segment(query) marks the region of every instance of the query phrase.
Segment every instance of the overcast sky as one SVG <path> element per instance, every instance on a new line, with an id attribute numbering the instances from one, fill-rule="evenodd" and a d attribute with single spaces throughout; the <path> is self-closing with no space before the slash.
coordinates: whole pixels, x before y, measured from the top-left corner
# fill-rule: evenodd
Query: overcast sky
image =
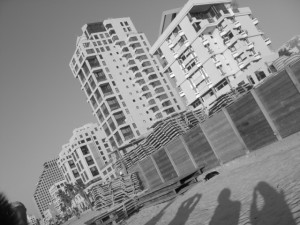
<path id="1" fill-rule="evenodd" d="M 74 129 L 87 123 L 96 121 L 82 91 L 77 80 L 72 75 L 68 65 L 75 48 L 76 37 L 81 34 L 81 27 L 86 23 L 100 21 L 109 18 L 130 17 L 138 30 L 146 34 L 152 45 L 157 37 L 162 11 L 183 6 L 187 2 L 182 0 L 0 0 L 0 191 L 4 192 L 11 201 L 19 200 L 25 204 L 29 213 L 36 213 L 37 211 L 33 202 L 33 193 L 44 162 L 56 157 L 60 151 L 63 144 L 67 143 Z M 300 0 L 240 0 L 240 6 L 250 6 L 255 17 L 259 19 L 261 28 L 272 41 L 272 45 L 276 49 L 293 36 L 300 33 L 299 23 L 300 19 Z"/>

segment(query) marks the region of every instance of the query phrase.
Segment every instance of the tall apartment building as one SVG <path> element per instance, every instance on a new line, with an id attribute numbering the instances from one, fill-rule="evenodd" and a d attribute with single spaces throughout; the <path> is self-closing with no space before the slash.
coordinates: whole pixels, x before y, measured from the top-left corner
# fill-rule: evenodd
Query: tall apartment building
<path id="1" fill-rule="evenodd" d="M 35 189 L 33 197 L 39 212 L 42 216 L 44 218 L 45 216 L 43 212 L 49 208 L 49 203 L 51 203 L 51 197 L 49 192 L 49 188 L 55 183 L 64 180 L 64 178 L 59 168 L 58 169 L 57 160 L 59 159 L 53 159 L 43 164 L 43 170 Z"/>
<path id="2" fill-rule="evenodd" d="M 138 32 L 129 18 L 120 18 L 116 19 L 108 19 L 101 22 L 87 24 L 82 27 L 83 34 L 77 38 L 76 49 L 70 63 L 70 67 L 75 78 L 79 80 L 82 89 L 85 93 L 88 101 L 111 146 L 118 147 L 126 145 L 133 139 L 147 132 L 149 128 L 156 121 L 185 109 L 185 105 L 181 100 L 179 95 L 173 88 L 170 80 L 162 75 L 159 71 L 160 67 L 158 60 L 149 54 L 150 45 L 144 33 Z"/>
<path id="3" fill-rule="evenodd" d="M 73 184 L 76 182 L 85 184 L 86 187 L 92 183 L 98 181 L 105 181 L 112 178 L 116 177 L 115 172 L 110 162 L 110 158 L 109 153 L 112 152 L 105 138 L 102 130 L 100 130 L 98 124 L 87 124 L 83 126 L 74 130 L 72 136 L 67 144 L 63 145 L 62 150 L 59 155 L 58 165 L 62 172 L 67 182 Z"/>
<path id="4" fill-rule="evenodd" d="M 173 79 L 183 100 L 186 104 L 195 108 L 201 105 L 205 107 L 209 106 L 216 98 L 240 85 L 247 84 L 257 85 L 269 74 L 266 62 L 272 61 L 278 57 L 270 48 L 270 39 L 265 37 L 263 32 L 258 27 L 259 20 L 253 17 L 250 8 L 236 8 L 231 5 L 231 0 L 190 0 L 180 9 L 169 10 L 163 13 L 160 29 L 159 37 L 151 48 L 150 53 L 158 56 L 163 68 L 164 75 Z"/>

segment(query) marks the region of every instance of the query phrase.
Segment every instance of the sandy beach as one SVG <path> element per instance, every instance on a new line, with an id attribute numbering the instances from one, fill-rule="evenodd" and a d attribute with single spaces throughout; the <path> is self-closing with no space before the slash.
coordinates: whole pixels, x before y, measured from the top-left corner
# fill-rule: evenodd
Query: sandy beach
<path id="1" fill-rule="evenodd" d="M 128 219 L 127 223 L 131 225 L 196 225 L 222 225 L 253 224 L 272 225 L 276 224 L 285 225 L 300 224 L 300 133 L 297 133 L 279 142 L 274 143 L 268 146 L 216 168 L 221 174 L 206 182 L 199 182 L 188 191 L 182 195 L 178 196 L 175 200 L 146 208 L 141 209 L 140 211 Z"/>

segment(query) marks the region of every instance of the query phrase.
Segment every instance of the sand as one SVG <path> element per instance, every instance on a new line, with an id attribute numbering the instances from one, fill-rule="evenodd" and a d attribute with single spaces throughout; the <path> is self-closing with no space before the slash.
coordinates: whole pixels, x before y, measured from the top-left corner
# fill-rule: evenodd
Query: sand
<path id="1" fill-rule="evenodd" d="M 142 209 L 139 212 L 128 219 L 127 223 L 131 225 L 184 225 L 182 224 L 191 225 L 197 224 L 204 225 L 238 225 L 236 224 L 286 225 L 300 224 L 300 132 L 278 142 L 256 151 L 216 168 L 221 174 L 206 182 L 199 182 L 183 195 L 178 196 L 175 200 L 150 207 Z"/>

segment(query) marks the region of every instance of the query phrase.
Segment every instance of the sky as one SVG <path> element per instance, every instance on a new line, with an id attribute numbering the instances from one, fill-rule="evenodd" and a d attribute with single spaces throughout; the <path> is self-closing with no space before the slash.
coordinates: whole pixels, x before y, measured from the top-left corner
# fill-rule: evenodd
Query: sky
<path id="1" fill-rule="evenodd" d="M 74 78 L 69 68 L 69 62 L 75 50 L 76 37 L 81 35 L 81 27 L 87 23 L 105 20 L 109 18 L 130 17 L 138 30 L 145 33 L 152 45 L 157 38 L 162 11 L 181 7 L 187 2 L 183 0 L 58 0 L 0 0 L 0 192 L 4 192 L 11 201 L 20 201 L 24 203 L 29 214 L 38 214 L 33 201 L 33 194 L 35 186 L 42 171 L 43 163 L 57 157 L 62 145 L 68 142 L 74 129 L 96 120 L 92 115 L 92 111 L 86 100 L 84 93 L 80 89 L 79 82 Z M 260 27 L 272 41 L 272 45 L 275 50 L 295 35 L 300 34 L 299 22 L 300 18 L 300 0 L 239 0 L 239 5 L 250 7 L 254 16 L 258 18 Z"/>

